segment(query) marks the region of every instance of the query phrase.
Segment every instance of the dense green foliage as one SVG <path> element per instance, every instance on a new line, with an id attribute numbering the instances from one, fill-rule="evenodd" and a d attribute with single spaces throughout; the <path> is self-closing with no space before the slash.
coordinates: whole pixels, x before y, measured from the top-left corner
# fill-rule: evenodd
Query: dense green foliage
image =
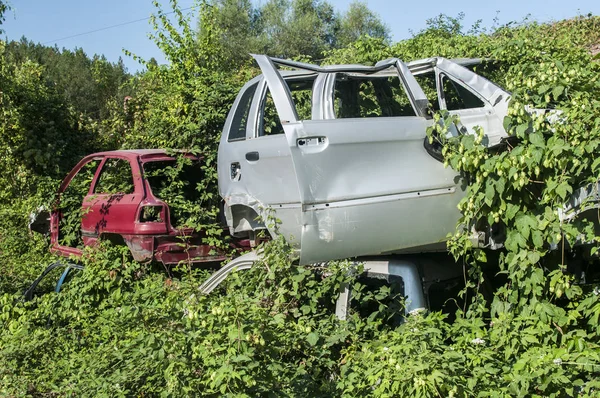
<path id="1" fill-rule="evenodd" d="M 74 276 L 60 294 L 47 293 L 26 304 L 20 299 L 23 290 L 51 260 L 43 237 L 27 235 L 28 213 L 39 205 L 51 202 L 58 182 L 82 155 L 105 148 L 166 147 L 193 150 L 203 155 L 203 179 L 193 224 L 217 237 L 216 149 L 222 125 L 240 85 L 258 72 L 249 65 L 230 71 L 233 56 L 237 65 L 246 65 L 235 46 L 225 47 L 227 12 L 235 12 L 251 21 L 236 37 L 253 36 L 255 13 L 246 2 L 222 2 L 215 8 L 202 3 L 199 34 L 173 1 L 175 13 L 171 20 L 160 10 L 154 19 L 155 40 L 171 64 L 164 66 L 147 63 L 148 71 L 129 78 L 120 67 L 82 53 L 43 48 L 27 42 L 0 44 L 1 161 L 6 172 L 0 182 L 0 293 L 0 396 L 187 396 L 191 395 L 364 396 L 597 396 L 600 386 L 600 288 L 581 281 L 581 257 L 593 266 L 586 270 L 589 280 L 598 273 L 595 246 L 599 238 L 586 222 L 562 224 L 556 211 L 575 188 L 600 178 L 600 162 L 595 158 L 600 144 L 600 66 L 588 50 L 600 41 L 600 19 L 586 16 L 549 25 L 529 24 L 501 27 L 490 33 L 479 31 L 463 32 L 460 18 L 439 17 L 429 21 L 428 28 L 408 40 L 388 46 L 383 33 L 378 37 L 348 38 L 346 48 L 318 47 L 318 53 L 304 53 L 315 43 L 305 42 L 293 56 L 312 56 L 328 49 L 326 63 L 370 63 L 392 56 L 407 60 L 430 56 L 494 58 L 497 62 L 490 75 L 514 94 L 505 125 L 514 137 L 502 150 L 490 151 L 481 145 L 480 137 L 464 136 L 443 142 L 446 162 L 468 182 L 467 196 L 460 205 L 463 216 L 449 242 L 449 251 L 466 266 L 469 289 L 465 305 L 450 323 L 442 313 L 412 314 L 399 328 L 386 325 L 391 312 L 380 303 L 383 291 L 356 295 L 359 306 L 375 302 L 380 309 L 368 318 L 354 313 L 343 323 L 333 316 L 333 306 L 341 284 L 354 281 L 355 272 L 343 261 L 326 268 L 293 266 L 290 250 L 280 238 L 264 246 L 265 258 L 250 271 L 234 277 L 210 296 L 198 296 L 197 287 L 208 274 L 205 270 L 181 269 L 171 278 L 154 265 L 135 263 L 122 248 L 105 245 L 85 252 L 85 270 Z M 480 222 L 504 224 L 508 236 L 497 265 L 487 252 L 471 247 L 467 226 Z M 558 124 L 526 112 L 525 105 L 562 110 Z M 262 7 L 323 7 L 328 3 L 310 2 L 268 2 Z M 568 250 L 582 234 L 589 250 Z M 500 286 L 487 301 L 480 292 L 488 285 Z M 438 133 L 453 120 L 438 113 Z M 490 264 L 500 269 L 504 280 L 485 272 Z M 62 74 L 72 72 L 82 79 L 65 79 Z M 350 17 L 347 28 L 362 31 Z M 430 131 L 432 140 L 444 136 Z"/>

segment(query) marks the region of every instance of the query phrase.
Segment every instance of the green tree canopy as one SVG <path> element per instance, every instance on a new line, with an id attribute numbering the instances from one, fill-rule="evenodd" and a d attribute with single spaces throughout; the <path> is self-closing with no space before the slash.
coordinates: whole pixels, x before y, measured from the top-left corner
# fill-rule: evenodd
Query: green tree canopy
<path id="1" fill-rule="evenodd" d="M 359 1 L 355 1 L 350 4 L 348 9 L 345 13 L 338 17 L 339 29 L 336 35 L 336 47 L 345 47 L 357 41 L 362 36 L 367 35 L 371 37 L 383 39 L 389 42 L 389 29 L 374 12 L 369 9 L 366 3 Z"/>
<path id="2" fill-rule="evenodd" d="M 259 6 L 254 6 L 249 0 L 215 0 L 211 4 L 214 9 L 214 20 L 210 22 L 210 29 L 218 29 L 219 48 L 225 61 L 223 67 L 230 68 L 250 60 L 247 53 L 258 53 L 285 58 L 308 58 L 314 60 L 322 60 L 327 51 L 348 45 L 363 35 L 389 40 L 389 30 L 376 14 L 369 10 L 365 3 L 353 2 L 345 13 L 335 12 L 333 6 L 325 0 L 270 0 Z M 207 34 L 206 28 L 199 22 L 199 38 Z"/>

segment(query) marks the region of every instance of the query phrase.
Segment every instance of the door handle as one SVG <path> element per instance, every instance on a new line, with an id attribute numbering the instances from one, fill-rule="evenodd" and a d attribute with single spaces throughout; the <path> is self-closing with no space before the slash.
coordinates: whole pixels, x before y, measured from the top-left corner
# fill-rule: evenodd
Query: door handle
<path id="1" fill-rule="evenodd" d="M 258 161 L 259 159 L 259 152 L 255 151 L 251 151 L 253 152 L 247 152 L 245 156 L 247 161 Z"/>
<path id="2" fill-rule="evenodd" d="M 297 144 L 299 147 L 306 146 L 316 146 L 325 145 L 327 142 L 327 138 L 323 136 L 318 136 L 320 137 L 309 137 L 301 138 L 297 139 Z"/>
<path id="3" fill-rule="evenodd" d="M 302 153 L 309 154 L 314 154 L 322 152 L 329 146 L 327 137 L 323 136 L 313 136 L 311 137 L 298 138 L 296 141 L 297 147 Z"/>

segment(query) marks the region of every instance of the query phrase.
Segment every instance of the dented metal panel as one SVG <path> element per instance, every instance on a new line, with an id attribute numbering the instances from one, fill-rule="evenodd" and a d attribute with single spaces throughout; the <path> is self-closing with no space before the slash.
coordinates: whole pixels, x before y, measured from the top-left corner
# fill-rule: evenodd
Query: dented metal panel
<path id="1" fill-rule="evenodd" d="M 322 66 L 301 62 L 276 58 L 270 58 L 274 64 L 322 73 L 351 72 L 374 73 L 388 68 L 396 64 L 397 58 L 392 58 L 378 62 L 375 66 L 368 66 L 356 64 L 352 65 L 328 65 Z M 253 55 L 256 59 L 257 56 Z M 261 57 L 266 57 L 264 56 L 258 56 Z"/>
<path id="2" fill-rule="evenodd" d="M 303 212 L 303 220 L 301 262 L 306 263 L 321 261 L 325 258 L 330 259 L 394 253 L 406 249 L 418 247 L 420 251 L 434 251 L 442 249 L 436 243 L 443 241 L 448 233 L 455 225 L 460 215 L 456 207 L 462 195 L 453 188 L 446 190 L 440 190 L 427 196 L 419 192 L 371 201 L 367 204 L 342 207 L 333 207 L 326 210 L 307 210 Z"/>

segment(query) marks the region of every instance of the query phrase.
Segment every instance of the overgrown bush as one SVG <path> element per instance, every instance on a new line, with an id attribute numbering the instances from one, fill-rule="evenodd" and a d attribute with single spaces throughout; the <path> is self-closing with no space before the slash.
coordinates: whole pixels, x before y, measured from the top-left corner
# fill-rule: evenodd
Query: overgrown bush
<path id="1" fill-rule="evenodd" d="M 88 251 L 83 260 L 85 268 L 60 294 L 45 294 L 26 304 L 16 295 L 5 294 L 1 296 L 3 332 L 0 338 L 2 394 L 17 396 L 55 392 L 87 396 L 106 395 L 196 395 L 246 394 L 251 396 L 264 394 L 313 396 L 334 394 L 340 350 L 351 341 L 359 340 L 364 333 L 373 333 L 375 325 L 353 321 L 339 322 L 332 309 L 341 285 L 352 278 L 346 263 L 332 264 L 326 270 L 320 267 L 298 267 L 291 264 L 292 252 L 281 238 L 264 246 L 264 259 L 242 275 L 231 277 L 224 286 L 210 296 L 198 295 L 197 286 L 209 273 L 201 270 L 192 271 L 179 279 L 171 279 L 129 259 L 127 248 L 107 247 Z"/>

